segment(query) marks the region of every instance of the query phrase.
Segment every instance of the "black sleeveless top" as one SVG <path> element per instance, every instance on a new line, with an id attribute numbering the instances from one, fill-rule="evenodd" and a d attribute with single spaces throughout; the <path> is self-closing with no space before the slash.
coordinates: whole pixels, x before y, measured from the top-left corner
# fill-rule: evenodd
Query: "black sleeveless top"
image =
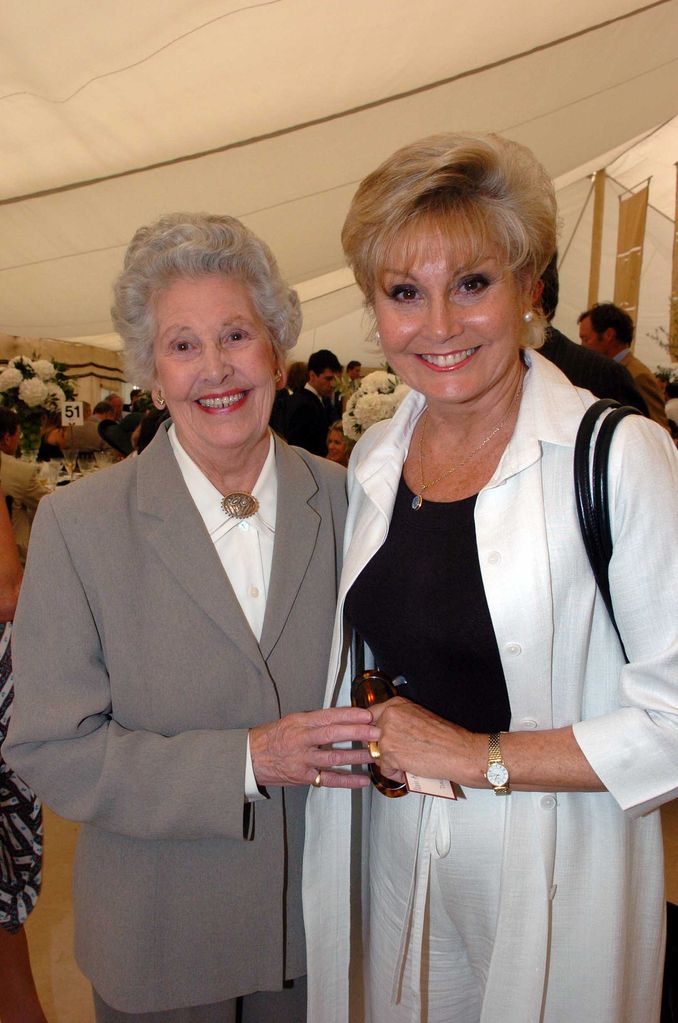
<path id="1" fill-rule="evenodd" d="M 399 694 L 476 733 L 508 730 L 511 715 L 507 689 L 480 572 L 474 518 L 476 496 L 450 503 L 425 502 L 416 513 L 411 507 L 412 495 L 401 477 L 387 539 L 352 586 L 345 599 L 346 620 L 365 640 L 375 657 L 377 665 L 392 677 L 404 676 L 407 682 L 399 687 Z"/>

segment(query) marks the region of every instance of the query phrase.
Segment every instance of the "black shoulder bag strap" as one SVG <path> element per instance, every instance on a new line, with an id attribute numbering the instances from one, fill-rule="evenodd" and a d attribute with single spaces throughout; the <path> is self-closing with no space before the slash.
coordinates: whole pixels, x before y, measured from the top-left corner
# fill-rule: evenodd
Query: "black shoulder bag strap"
<path id="1" fill-rule="evenodd" d="M 583 540 L 596 582 L 618 636 L 626 660 L 628 660 L 615 618 L 610 591 L 608 570 L 613 548 L 611 535 L 609 513 L 609 497 L 607 473 L 609 453 L 613 433 L 621 419 L 630 414 L 640 414 L 636 408 L 621 405 L 610 399 L 603 399 L 594 403 L 584 414 L 576 438 L 574 454 L 574 480 L 577 509 Z M 595 426 L 601 414 L 611 409 L 602 421 L 593 451 L 592 462 L 590 469 L 590 447 Z"/>

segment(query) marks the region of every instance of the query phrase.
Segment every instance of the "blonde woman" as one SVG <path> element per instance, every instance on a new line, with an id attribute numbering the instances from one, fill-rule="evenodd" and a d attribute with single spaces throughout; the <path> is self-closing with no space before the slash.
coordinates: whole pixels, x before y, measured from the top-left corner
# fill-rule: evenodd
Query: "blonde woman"
<path id="1" fill-rule="evenodd" d="M 328 705 L 350 701 L 343 654 L 352 628 L 364 639 L 380 668 L 403 681 L 397 697 L 373 709 L 381 738 L 369 747 L 382 772 L 398 782 L 412 776 L 450 781 L 456 800 L 413 792 L 392 800 L 371 789 L 371 821 L 363 837 L 367 884 L 361 902 L 370 924 L 360 935 L 348 896 L 361 872 L 350 865 L 360 816 L 340 793 L 310 793 L 305 868 L 311 1023 L 355 1023 L 362 1018 L 355 980 L 363 964 L 369 1023 L 573 1023 L 649 1023 L 659 1018 L 664 912 L 660 804 L 678 794 L 678 517 L 678 460 L 667 433 L 641 417 L 628 417 L 618 428 L 611 447 L 609 486 L 614 550 L 609 573 L 616 616 L 629 660 L 627 665 L 583 548 L 573 490 L 573 447 L 580 421 L 594 396 L 576 388 L 537 352 L 544 320 L 533 304 L 534 289 L 556 246 L 556 205 L 551 181 L 528 149 L 498 136 L 441 135 L 406 146 L 361 182 L 342 233 L 346 256 L 376 320 L 385 360 L 412 390 L 392 419 L 375 425 L 360 439 L 351 457 L 346 545 L 326 697 Z"/>

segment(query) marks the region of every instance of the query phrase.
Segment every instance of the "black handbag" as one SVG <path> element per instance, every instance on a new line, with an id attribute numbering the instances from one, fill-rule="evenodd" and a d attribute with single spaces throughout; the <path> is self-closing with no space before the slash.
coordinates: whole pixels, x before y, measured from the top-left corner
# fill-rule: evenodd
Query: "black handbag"
<path id="1" fill-rule="evenodd" d="M 620 405 L 613 400 L 603 399 L 591 405 L 582 419 L 575 442 L 574 461 L 574 478 L 576 502 L 582 537 L 596 582 L 618 637 L 626 662 L 628 660 L 615 618 L 610 591 L 608 569 L 613 547 L 610 528 L 607 471 L 610 446 L 614 431 L 621 419 L 630 414 L 639 414 L 637 409 Z M 661 1016 L 660 1023 L 678 1023 L 678 907 L 667 902 L 667 938 Z M 591 457 L 590 452 L 591 441 L 597 420 L 607 409 L 611 410 L 602 421 Z"/>

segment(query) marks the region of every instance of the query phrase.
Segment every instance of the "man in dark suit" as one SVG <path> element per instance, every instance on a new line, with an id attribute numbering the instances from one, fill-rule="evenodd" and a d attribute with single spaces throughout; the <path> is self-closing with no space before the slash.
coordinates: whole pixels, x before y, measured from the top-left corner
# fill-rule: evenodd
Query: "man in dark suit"
<path id="1" fill-rule="evenodd" d="M 575 386 L 584 387 L 600 398 L 611 398 L 623 405 L 630 405 L 640 410 L 645 416 L 649 415 L 647 405 L 634 383 L 632 376 L 624 366 L 606 358 L 602 355 L 574 342 L 551 325 L 558 304 L 559 284 L 556 252 L 541 277 L 535 297 L 535 304 L 540 304 L 548 323 L 543 346 L 539 349 L 540 353 L 558 366 Z"/>
<path id="2" fill-rule="evenodd" d="M 291 396 L 288 402 L 285 429 L 285 435 L 289 444 L 298 446 L 322 457 L 327 456 L 327 446 L 326 442 L 329 425 L 324 399 L 331 399 L 336 385 L 336 375 L 341 372 L 341 365 L 333 352 L 324 349 L 313 353 L 308 360 L 309 379 L 304 388 Z"/>
<path id="3" fill-rule="evenodd" d="M 578 318 L 580 338 L 583 346 L 603 355 L 608 361 L 623 365 L 633 378 L 634 384 L 645 400 L 650 418 L 666 429 L 669 429 L 664 407 L 664 401 L 657 381 L 651 370 L 631 353 L 631 346 L 634 330 L 633 320 L 627 312 L 612 303 L 600 303 L 581 313 Z"/>

